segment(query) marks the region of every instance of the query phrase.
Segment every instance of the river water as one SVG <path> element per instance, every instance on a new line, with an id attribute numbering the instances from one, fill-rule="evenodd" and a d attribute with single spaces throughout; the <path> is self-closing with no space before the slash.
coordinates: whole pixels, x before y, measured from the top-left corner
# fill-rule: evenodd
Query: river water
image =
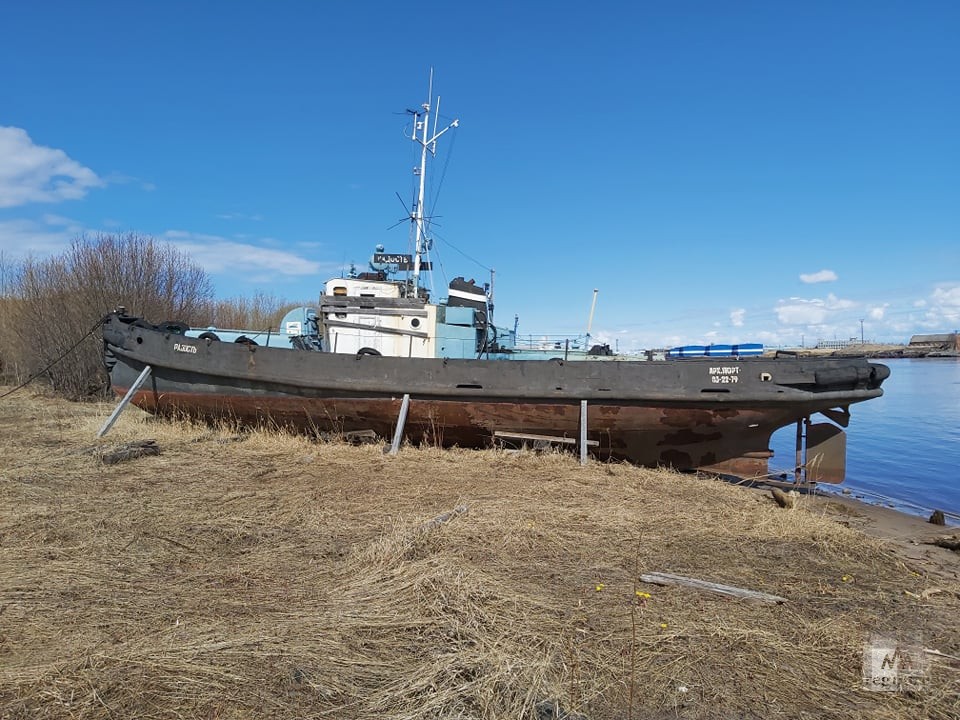
<path id="1" fill-rule="evenodd" d="M 934 508 L 960 515 L 960 358 L 878 360 L 891 368 L 891 376 L 884 382 L 884 397 L 851 406 L 851 421 L 847 431 L 847 478 L 841 487 L 869 501 L 880 501 L 917 514 L 929 514 Z M 791 472 L 794 460 L 795 427 L 789 427 L 776 432 L 770 444 L 776 455 L 770 462 L 770 468 Z M 953 517 L 950 524 L 960 523 L 960 517 Z"/>

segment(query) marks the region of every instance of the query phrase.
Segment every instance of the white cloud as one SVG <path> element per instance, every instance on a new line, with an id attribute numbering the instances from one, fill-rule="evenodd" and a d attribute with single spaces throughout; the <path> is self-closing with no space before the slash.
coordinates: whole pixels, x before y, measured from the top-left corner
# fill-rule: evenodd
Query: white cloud
<path id="1" fill-rule="evenodd" d="M 108 174 L 104 179 L 105 182 L 113 185 L 139 185 L 140 189 L 149 192 L 156 190 L 156 186 L 153 182 L 146 181 L 134 176 L 114 171 Z"/>
<path id="2" fill-rule="evenodd" d="M 172 230 L 164 233 L 159 239 L 169 242 L 189 255 L 191 259 L 211 274 L 229 274 L 253 280 L 276 281 L 278 277 L 304 276 L 333 274 L 339 269 L 339 265 L 314 261 L 284 250 L 263 247 L 249 243 L 238 242 L 219 236 Z M 22 259 L 30 255 L 41 257 L 57 254 L 66 250 L 74 238 L 98 230 L 87 228 L 77 221 L 54 214 L 46 214 L 40 220 L 26 219 L 0 220 L 0 250 L 7 258 Z"/>
<path id="3" fill-rule="evenodd" d="M 837 274 L 833 271 L 828 269 L 824 269 L 814 273 L 804 274 L 800 274 L 799 278 L 803 283 L 812 284 L 824 282 L 830 282 L 838 280 Z"/>
<path id="4" fill-rule="evenodd" d="M 831 293 L 829 293 L 824 304 L 828 309 L 833 311 L 840 310 L 846 310 L 855 308 L 858 304 L 854 301 L 842 299 Z"/>
<path id="5" fill-rule="evenodd" d="M 828 316 L 828 310 L 823 300 L 818 299 L 810 300 L 799 298 L 790 298 L 789 300 L 781 301 L 775 309 L 776 316 L 780 323 L 790 325 L 822 325 Z"/>
<path id="6" fill-rule="evenodd" d="M 904 343 L 914 334 L 949 332 L 960 327 L 960 281 L 941 283 L 925 287 L 925 298 L 880 295 L 861 300 L 853 300 L 830 293 L 815 297 L 784 297 L 771 306 L 725 309 L 730 321 L 717 323 L 711 312 L 696 313 L 653 324 L 649 329 L 640 330 L 629 324 L 617 334 L 620 349 L 650 348 L 715 342 L 761 342 L 770 347 L 799 347 L 802 343 L 809 347 L 821 340 L 860 341 L 862 319 L 864 336 L 868 341 Z M 743 325 L 736 324 L 742 310 Z"/>
<path id="7" fill-rule="evenodd" d="M 198 264 L 210 273 L 248 274 L 257 278 L 267 278 L 275 274 L 290 276 L 320 275 L 324 270 L 332 269 L 322 264 L 283 250 L 262 247 L 247 243 L 240 243 L 220 236 L 194 233 L 171 229 L 163 234 L 163 239 L 167 240 L 189 255 Z"/>
<path id="8" fill-rule="evenodd" d="M 850 311 L 859 307 L 859 303 L 838 297 L 831 293 L 825 298 L 816 298 L 810 299 L 794 297 L 780 301 L 774 309 L 774 314 L 781 325 L 786 327 L 781 328 L 776 332 L 788 343 L 796 343 L 800 338 L 791 339 L 791 336 L 801 333 L 809 340 L 820 338 L 835 338 L 844 339 L 851 337 L 854 329 L 859 329 L 858 317 L 852 316 Z"/>
<path id="9" fill-rule="evenodd" d="M 76 235 L 82 232 L 82 227 L 74 221 L 54 215 L 45 215 L 42 221 L 23 219 L 0 220 L 0 250 L 12 258 L 22 259 L 30 255 L 42 257 L 64 251 Z"/>
<path id="10" fill-rule="evenodd" d="M 104 182 L 93 171 L 70 158 L 64 151 L 34 144 L 25 130 L 15 127 L 0 127 L 0 208 L 13 207 L 39 202 L 52 203 L 84 197 L 89 189 L 103 186 Z"/>
<path id="11" fill-rule="evenodd" d="M 59 215 L 51 213 L 47 213 L 42 216 L 42 221 L 46 226 L 61 227 L 72 233 L 78 234 L 83 232 L 83 225 L 79 221 Z"/>
<path id="12" fill-rule="evenodd" d="M 735 310 L 731 311 L 730 316 L 730 322 L 733 326 L 738 327 L 742 327 L 744 324 L 746 309 L 740 308 Z"/>
<path id="13" fill-rule="evenodd" d="M 222 213 L 215 216 L 219 219 L 226 220 L 230 220 L 253 221 L 258 222 L 264 219 L 261 214 L 228 213 Z"/>
<path id="14" fill-rule="evenodd" d="M 928 317 L 932 316 L 941 318 L 944 323 L 955 325 L 960 323 L 960 284 L 951 286 L 942 286 L 935 288 L 930 300 L 930 305 L 928 313 Z"/>
<path id="15" fill-rule="evenodd" d="M 944 305 L 952 307 L 960 307 L 960 284 L 952 287 L 948 286 L 943 286 L 935 288 L 932 299 L 935 304 Z"/>

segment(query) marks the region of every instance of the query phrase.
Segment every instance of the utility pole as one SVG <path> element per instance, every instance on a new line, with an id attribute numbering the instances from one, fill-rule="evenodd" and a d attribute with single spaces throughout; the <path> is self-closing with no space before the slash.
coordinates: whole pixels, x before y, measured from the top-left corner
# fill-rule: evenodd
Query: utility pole
<path id="1" fill-rule="evenodd" d="M 860 322 L 861 336 L 861 345 L 864 345 L 864 328 L 863 324 L 865 320 L 861 318 L 859 322 Z"/>

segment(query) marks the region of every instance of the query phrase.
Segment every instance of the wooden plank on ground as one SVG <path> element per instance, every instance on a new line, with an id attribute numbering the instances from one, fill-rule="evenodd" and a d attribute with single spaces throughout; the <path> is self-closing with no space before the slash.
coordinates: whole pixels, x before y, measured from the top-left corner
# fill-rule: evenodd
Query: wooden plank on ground
<path id="1" fill-rule="evenodd" d="M 102 463 L 109 465 L 115 464 L 141 457 L 159 455 L 161 450 L 154 439 L 147 439 L 145 440 L 135 441 L 124 444 L 115 449 L 102 451 L 99 456 Z"/>
<path id="2" fill-rule="evenodd" d="M 540 441 L 552 443 L 572 445 L 577 444 L 578 440 L 575 438 L 526 433 L 519 433 L 500 431 L 495 431 L 493 434 L 495 439 L 525 440 L 534 441 Z M 585 442 L 589 446 L 597 446 L 600 442 L 592 439 Z"/>
<path id="3" fill-rule="evenodd" d="M 770 603 L 782 603 L 787 602 L 786 598 L 756 591 L 721 584 L 683 576 L 666 573 L 647 573 L 640 576 L 642 582 L 660 585 L 678 585 L 704 591 L 717 593 L 743 599 L 753 600 Z"/>

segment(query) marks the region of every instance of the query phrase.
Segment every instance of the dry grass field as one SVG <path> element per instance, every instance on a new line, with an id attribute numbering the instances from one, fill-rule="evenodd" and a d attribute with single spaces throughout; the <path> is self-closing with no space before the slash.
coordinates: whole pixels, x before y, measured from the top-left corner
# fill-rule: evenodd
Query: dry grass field
<path id="1" fill-rule="evenodd" d="M 960 584 L 902 560 L 894 549 L 851 529 L 803 498 L 794 510 L 780 509 L 763 494 L 708 479 L 619 465 L 579 466 L 567 455 L 404 448 L 397 457 L 384 456 L 379 446 L 354 447 L 262 430 L 248 433 L 152 419 L 131 407 L 103 442 L 92 438 L 113 404 L 73 404 L 26 390 L 0 400 L 0 717 L 7 718 L 549 718 L 960 718 L 960 662 L 934 656 L 921 688 L 910 692 L 869 692 L 861 685 L 862 652 L 870 632 L 921 636 L 926 647 L 960 657 Z M 638 575 L 654 571 L 670 572 L 785 596 L 785 604 L 764 604 L 678 587 L 643 584 Z M 104 465 L 95 449 L 148 438 L 158 441 L 160 455 Z"/>

